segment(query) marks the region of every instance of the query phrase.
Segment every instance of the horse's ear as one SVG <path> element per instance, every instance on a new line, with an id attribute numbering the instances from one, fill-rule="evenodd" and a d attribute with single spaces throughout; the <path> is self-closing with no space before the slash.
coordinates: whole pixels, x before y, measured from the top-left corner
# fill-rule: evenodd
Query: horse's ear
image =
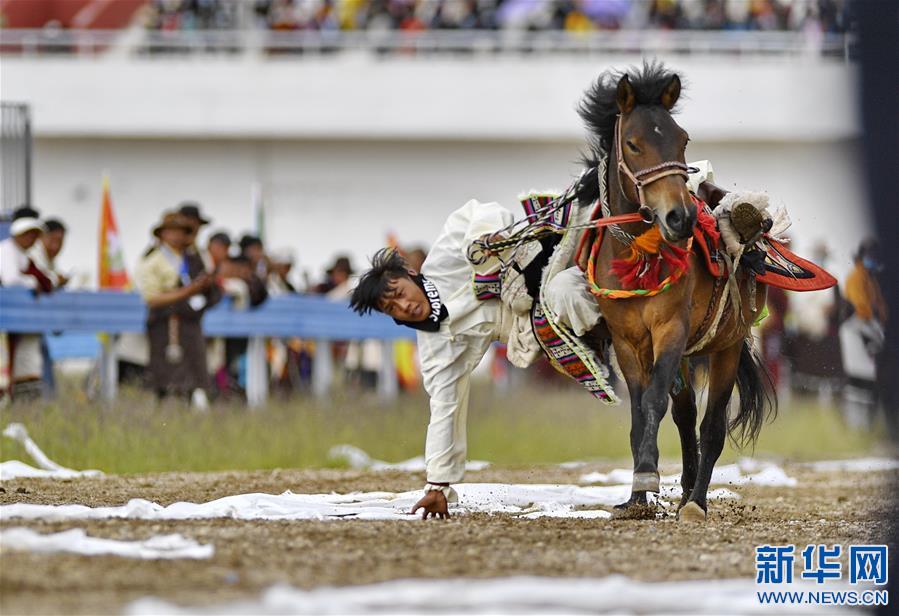
<path id="1" fill-rule="evenodd" d="M 626 74 L 620 78 L 617 87 L 617 104 L 621 114 L 626 114 L 632 111 L 636 102 L 636 98 L 634 90 Z"/>
<path id="2" fill-rule="evenodd" d="M 680 95 L 681 89 L 681 83 L 677 74 L 674 74 L 663 92 L 661 96 L 661 104 L 665 109 L 670 111 L 676 103 Z"/>

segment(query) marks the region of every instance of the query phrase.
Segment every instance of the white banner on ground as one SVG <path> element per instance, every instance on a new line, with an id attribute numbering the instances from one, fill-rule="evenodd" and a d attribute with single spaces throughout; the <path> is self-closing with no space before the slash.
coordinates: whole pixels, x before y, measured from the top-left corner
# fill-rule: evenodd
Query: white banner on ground
<path id="1" fill-rule="evenodd" d="M 3 430 L 3 435 L 19 442 L 38 465 L 39 469 L 17 460 L 3 461 L 0 465 L 0 480 L 6 480 L 25 477 L 68 479 L 79 477 L 102 476 L 103 472 L 96 470 L 89 470 L 79 471 L 63 467 L 50 459 L 29 436 L 25 427 L 20 423 L 11 423 Z"/>
<path id="2" fill-rule="evenodd" d="M 214 546 L 209 544 L 202 545 L 179 534 L 155 535 L 146 540 L 126 541 L 93 537 L 87 536 L 85 529 L 73 529 L 53 534 L 41 534 L 27 528 L 17 527 L 0 530 L 0 547 L 4 550 L 13 550 L 43 553 L 57 553 L 62 552 L 94 556 L 99 555 L 112 555 L 138 559 L 208 559 L 214 555 Z"/>
<path id="3" fill-rule="evenodd" d="M 725 465 L 715 467 L 711 480 L 711 484 L 724 485 L 749 485 L 775 487 L 794 487 L 798 484 L 796 479 L 788 476 L 782 468 L 773 463 L 760 461 L 749 458 L 743 458 L 735 464 Z M 586 484 L 602 483 L 621 484 L 630 484 L 632 480 L 632 471 L 625 469 L 615 469 L 607 473 L 596 472 L 584 474 L 580 478 L 580 482 Z M 681 474 L 674 474 L 661 476 L 661 485 L 675 486 L 680 484 Z"/>
<path id="4" fill-rule="evenodd" d="M 754 579 L 720 580 L 696 580 L 648 583 L 614 575 L 602 578 L 559 578 L 525 577 L 437 580 L 414 579 L 345 587 L 325 587 L 307 591 L 284 585 L 270 587 L 258 599 L 203 607 L 181 607 L 156 598 L 141 599 L 127 607 L 125 613 L 130 616 L 185 616 L 253 614 L 262 616 L 288 614 L 422 614 L 435 612 L 460 614 L 483 613 L 508 614 L 610 613 L 645 614 L 742 614 L 821 613 L 821 605 L 784 603 L 775 605 L 760 602 L 756 592 L 821 590 L 813 584 L 756 585 Z M 843 609 L 830 605 L 827 614 L 846 613 Z M 828 590 L 844 589 L 844 585 L 828 586 Z"/>
<path id="5" fill-rule="evenodd" d="M 20 503 L 0 506 L 0 519 L 41 519 L 50 520 L 118 518 L 129 519 L 170 520 L 220 518 L 283 520 L 328 520 L 351 519 L 378 520 L 415 520 L 419 518 L 408 513 L 422 494 L 420 490 L 399 493 L 379 492 L 340 494 L 295 494 L 289 491 L 276 495 L 258 493 L 231 496 L 204 503 L 178 502 L 165 507 L 143 499 L 134 499 L 122 506 L 93 508 L 81 505 L 43 505 Z M 609 507 L 627 500 L 630 494 L 630 485 L 583 487 L 573 485 L 535 484 L 464 483 L 455 485 L 462 505 L 452 509 L 457 513 L 505 513 L 530 518 L 547 516 L 558 517 L 610 517 Z M 709 498 L 740 498 L 736 493 L 719 488 L 710 492 Z M 666 498 L 679 497 L 679 487 L 664 487 L 662 496 Z"/>

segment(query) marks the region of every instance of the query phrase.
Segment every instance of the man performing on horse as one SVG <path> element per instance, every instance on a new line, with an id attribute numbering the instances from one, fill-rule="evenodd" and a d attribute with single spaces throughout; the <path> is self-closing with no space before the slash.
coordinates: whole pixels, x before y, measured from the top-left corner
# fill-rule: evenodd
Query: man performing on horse
<path id="1" fill-rule="evenodd" d="M 466 432 L 470 375 L 495 340 L 507 344 L 507 358 L 518 367 L 528 367 L 543 351 L 565 364 L 565 371 L 603 401 L 618 402 L 604 380 L 604 367 L 593 358 L 593 370 L 589 370 L 590 358 L 560 355 L 558 349 L 569 348 L 557 337 L 556 330 L 568 331 L 569 344 L 578 344 L 574 338 L 591 338 L 595 343 L 609 337 L 596 327 L 602 316 L 582 271 L 562 254 L 567 231 L 578 228 L 567 207 L 576 199 L 583 177 L 563 197 L 529 196 L 524 201 L 528 234 L 513 231 L 517 224 L 512 213 L 496 203 L 469 202 L 450 215 L 419 273 L 409 267 L 399 252 L 385 247 L 372 258 L 372 267 L 362 275 L 349 304 L 361 316 L 375 310 L 391 317 L 399 324 L 416 329 L 423 384 L 430 398 L 431 416 L 426 439 L 427 482 L 425 493 L 412 510 L 423 509 L 423 517 L 448 517 L 448 504 L 458 500 L 452 485 L 464 477 L 467 445 Z M 551 277 L 545 272 L 552 253 L 565 265 Z M 549 332 L 550 340 L 539 340 L 540 327 Z M 569 202 L 564 210 L 551 204 L 563 202 L 567 194 Z M 556 319 L 555 330 L 546 325 L 550 314 Z M 567 368 L 580 365 L 580 375 Z M 531 310 L 541 298 L 539 310 Z"/>
<path id="2" fill-rule="evenodd" d="M 427 486 L 412 511 L 423 510 L 423 517 L 448 517 L 448 504 L 458 499 L 451 485 L 463 479 L 466 457 L 466 428 L 470 376 L 493 341 L 506 342 L 509 361 L 524 368 L 543 353 L 554 367 L 574 379 L 603 403 L 619 402 L 606 380 L 609 371 L 603 360 L 609 344 L 627 344 L 620 318 L 624 307 L 636 314 L 651 303 L 667 302 L 679 311 L 675 317 L 654 320 L 662 326 L 691 320 L 696 312 L 699 325 L 690 329 L 689 345 L 672 345 L 664 381 L 653 388 L 650 406 L 637 387 L 630 355 L 621 364 L 631 396 L 635 473 L 633 497 L 623 506 L 644 501 L 647 492 L 658 492 L 656 429 L 670 396 L 681 395 L 693 407 L 688 371 L 682 358 L 714 348 L 714 337 L 733 334 L 736 349 L 745 355 L 749 329 L 764 304 L 764 287 L 761 283 L 756 306 L 755 278 L 766 284 L 790 284 L 794 290 L 810 290 L 831 284 L 829 275 L 793 255 L 766 234 L 775 222 L 767 211 L 767 197 L 761 193 L 729 194 L 713 184 L 713 172 L 708 161 L 687 165 L 683 159 L 687 136 L 668 115 L 680 92 L 680 79 L 660 66 L 648 65 L 630 81 L 627 76 L 602 75 L 580 110 L 583 118 L 601 137 L 595 149 L 600 155 L 562 195 L 529 194 L 523 201 L 526 217 L 519 221 L 497 204 L 471 201 L 449 216 L 420 272 L 410 269 L 399 253 L 386 249 L 376 254 L 352 295 L 350 306 L 361 315 L 377 310 L 418 331 L 418 347 L 424 386 L 430 397 L 431 416 L 426 439 Z M 620 118 L 654 114 L 655 128 L 642 137 L 646 145 L 676 136 L 681 149 L 665 158 L 658 153 L 632 169 L 625 154 L 625 144 L 632 158 L 641 156 L 638 145 L 621 134 L 637 136 L 637 120 L 625 134 Z M 724 283 L 702 283 L 719 291 L 712 298 L 689 299 L 695 276 L 705 266 L 690 248 L 695 234 L 714 236 L 711 249 L 702 239 L 696 241 L 709 255 L 709 266 Z M 646 192 L 679 179 L 683 206 L 657 213 Z M 707 478 L 718 454 L 707 458 L 696 488 L 682 480 L 685 500 L 693 490 L 692 516 L 704 518 Z M 685 447 L 685 476 L 696 474 L 696 433 L 675 413 Z M 751 408 L 742 402 L 736 425 L 754 437 L 760 428 L 763 404 Z M 716 417 L 728 406 L 733 378 L 716 399 Z M 651 410 L 653 423 L 639 439 L 645 417 Z M 613 240 L 600 242 L 606 228 Z M 601 305 L 610 311 L 602 321 Z"/>
<path id="3" fill-rule="evenodd" d="M 508 359 L 517 367 L 525 368 L 544 351 L 553 362 L 552 351 L 536 336 L 550 313 L 555 316 L 557 329 L 567 330 L 571 336 L 588 339 L 594 345 L 608 339 L 596 299 L 590 291 L 582 270 L 562 255 L 564 265 L 553 277 L 546 276 L 551 253 L 564 252 L 566 231 L 578 227 L 575 220 L 561 221 L 568 226 L 557 225 L 548 233 L 538 233 L 516 245 L 504 240 L 515 223 L 513 214 L 496 203 L 481 203 L 473 199 L 450 215 L 420 271 L 412 270 L 398 251 L 386 247 L 374 255 L 371 268 L 361 276 L 349 304 L 361 316 L 375 310 L 390 316 L 400 325 L 415 329 L 424 387 L 430 398 L 431 415 L 426 440 L 427 482 L 424 495 L 412 510 L 423 510 L 423 517 L 448 517 L 448 504 L 459 500 L 451 485 L 464 479 L 467 448 L 466 427 L 471 374 L 494 341 L 506 342 Z M 691 188 L 715 203 L 726 193 L 709 181 L 712 177 L 710 165 L 705 161 L 694 164 L 698 171 L 690 177 Z M 618 402 L 610 388 L 598 376 L 588 390 L 604 402 Z M 586 379 L 567 370 L 567 366 L 589 364 L 588 360 L 570 362 L 556 355 L 565 364 L 567 373 L 583 384 Z M 509 263 L 500 293 L 498 276 L 491 274 Z M 540 320 L 532 321 L 534 301 L 542 299 Z M 577 193 L 585 181 L 595 181 L 595 177 L 583 177 L 574 185 Z M 508 261 L 510 251 L 520 253 L 516 260 Z M 494 245 L 508 247 L 495 251 L 483 247 Z M 554 349 L 561 348 L 555 337 L 549 344 Z M 518 292 L 506 293 L 510 287 Z"/>

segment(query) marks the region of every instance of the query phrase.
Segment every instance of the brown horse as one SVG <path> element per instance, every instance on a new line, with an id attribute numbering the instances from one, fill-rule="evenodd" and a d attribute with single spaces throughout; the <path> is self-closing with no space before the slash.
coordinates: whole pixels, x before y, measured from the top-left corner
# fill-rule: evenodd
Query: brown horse
<path id="1" fill-rule="evenodd" d="M 657 431 L 672 398 L 672 415 L 680 434 L 683 462 L 681 484 L 684 492 L 678 510 L 680 519 L 705 520 L 708 485 L 728 433 L 742 443 L 755 441 L 766 417 L 777 409 L 769 379 L 751 346 L 750 328 L 766 301 L 765 285 L 758 284 L 753 293 L 748 273 L 738 267 L 735 279 L 739 293 L 727 289 L 726 279 L 715 279 L 695 251 L 689 254 L 689 268 L 668 290 L 655 296 L 620 299 L 598 298 L 629 393 L 632 425 L 630 435 L 634 472 L 631 498 L 619 508 L 647 504 L 647 492 L 659 492 Z M 583 176 L 578 195 L 581 205 L 597 202 L 600 182 L 607 182 L 607 216 L 639 212 L 647 222 L 630 223 L 598 236 L 602 241 L 596 257 L 595 282 L 601 288 L 621 289 L 621 280 L 609 270 L 613 260 L 629 256 L 628 240 L 657 225 L 664 242 L 688 250 L 698 213 L 686 184 L 688 168 L 684 162 L 688 135 L 670 115 L 682 91 L 680 78 L 659 64 L 644 65 L 625 74 L 604 73 L 588 92 L 578 110 L 593 135 L 590 171 Z M 698 445 L 696 434 L 697 411 L 687 356 L 709 356 L 708 406 L 702 421 Z M 703 185 L 698 196 L 713 206 L 725 193 L 713 185 Z M 728 408 L 735 383 L 740 394 L 739 410 L 728 424 Z M 606 155 L 606 178 L 592 171 Z M 726 302 L 716 329 L 712 325 L 721 302 Z M 586 242 L 599 240 L 595 230 Z"/>

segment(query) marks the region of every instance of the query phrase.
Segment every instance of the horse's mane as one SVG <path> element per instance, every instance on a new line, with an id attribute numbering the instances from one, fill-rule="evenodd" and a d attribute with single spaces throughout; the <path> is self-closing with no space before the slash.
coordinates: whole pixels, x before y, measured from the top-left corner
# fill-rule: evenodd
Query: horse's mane
<path id="1" fill-rule="evenodd" d="M 663 92 L 675 73 L 666 68 L 662 62 L 654 60 L 648 62 L 644 60 L 642 68 L 632 67 L 624 71 L 604 71 L 588 90 L 577 108 L 578 113 L 585 123 L 591 134 L 589 141 L 591 151 L 584 159 L 589 166 L 603 152 L 608 152 L 612 147 L 614 126 L 619 111 L 616 99 L 618 80 L 627 73 L 635 94 L 637 105 L 660 105 Z"/>

